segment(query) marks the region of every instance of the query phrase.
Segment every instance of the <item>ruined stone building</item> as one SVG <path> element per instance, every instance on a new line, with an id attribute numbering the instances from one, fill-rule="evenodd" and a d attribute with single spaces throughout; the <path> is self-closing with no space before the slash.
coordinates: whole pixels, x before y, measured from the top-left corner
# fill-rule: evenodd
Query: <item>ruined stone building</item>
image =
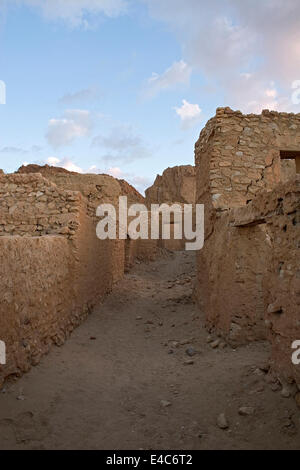
<path id="1" fill-rule="evenodd" d="M 52 167 L 31 165 L 21 168 L 16 174 L 0 175 L 0 311 L 6 314 L 0 316 L 1 339 L 7 343 L 7 365 L 0 367 L 0 384 L 8 376 L 21 374 L 39 361 L 53 343 L 62 344 L 70 333 L 134 263 L 137 258 L 143 261 L 154 259 L 165 249 L 184 250 L 185 239 L 178 240 L 171 236 L 171 240 L 119 240 L 99 240 L 96 235 L 96 208 L 102 203 L 118 204 L 118 196 L 127 195 L 129 204 L 136 203 L 147 205 L 169 203 L 180 205 L 200 203 L 205 205 L 205 247 L 197 253 L 197 275 L 195 295 L 208 327 L 234 345 L 244 344 L 250 341 L 268 339 L 272 346 L 272 367 L 281 375 L 300 384 L 300 372 L 291 360 L 291 343 L 300 338 L 300 175 L 300 115 L 263 111 L 261 115 L 244 115 L 229 108 L 220 108 L 203 129 L 195 146 L 195 167 L 189 165 L 167 169 L 146 192 L 146 199 L 126 182 L 107 175 L 83 175 Z"/>
<path id="2" fill-rule="evenodd" d="M 156 256 L 157 244 L 145 246 L 138 241 L 116 240 L 99 240 L 96 235 L 96 209 L 99 204 L 107 202 L 117 204 L 119 195 L 127 195 L 130 203 L 137 202 L 144 202 L 144 198 L 126 182 L 107 175 L 82 175 L 55 168 L 31 165 L 22 168 L 15 174 L 0 174 L 0 320 L 1 340 L 6 342 L 7 356 L 7 364 L 0 367 L 0 384 L 7 376 L 20 374 L 39 362 L 42 355 L 49 351 L 51 344 L 62 344 L 70 333 L 105 295 L 110 292 L 115 282 L 122 278 L 124 272 L 137 256 L 146 261 Z"/>
<path id="3" fill-rule="evenodd" d="M 191 165 L 184 165 L 165 169 L 162 175 L 157 175 L 154 184 L 145 191 L 146 197 L 147 204 L 177 203 L 195 204 L 196 189 L 195 172 L 195 167 Z"/>
<path id="4" fill-rule="evenodd" d="M 152 203 L 161 205 L 165 203 L 172 205 L 177 205 L 181 207 L 181 212 L 184 204 L 195 205 L 196 190 L 195 167 L 191 165 L 184 165 L 165 169 L 162 175 L 157 175 L 154 184 L 145 191 L 146 199 L 146 203 L 149 209 Z M 175 231 L 174 214 L 170 219 L 171 224 L 170 227 L 171 237 L 167 240 L 160 239 L 159 246 L 174 251 L 185 250 L 186 239 L 183 236 L 180 240 L 175 238 Z M 183 225 L 182 227 L 182 232 L 184 232 Z M 183 220 L 183 216 L 181 216 L 182 222 Z"/>
<path id="5" fill-rule="evenodd" d="M 291 343 L 300 338 L 300 179 L 300 115 L 263 111 L 261 115 L 244 115 L 229 108 L 220 108 L 202 131 L 195 147 L 196 179 L 197 192 L 196 203 L 205 203 L 205 246 L 197 255 L 198 276 L 196 290 L 199 306 L 205 315 L 208 327 L 216 331 L 234 345 L 258 339 L 268 338 L 271 342 L 273 366 L 283 375 L 290 380 L 296 379 L 300 385 L 300 372 L 291 362 Z"/>

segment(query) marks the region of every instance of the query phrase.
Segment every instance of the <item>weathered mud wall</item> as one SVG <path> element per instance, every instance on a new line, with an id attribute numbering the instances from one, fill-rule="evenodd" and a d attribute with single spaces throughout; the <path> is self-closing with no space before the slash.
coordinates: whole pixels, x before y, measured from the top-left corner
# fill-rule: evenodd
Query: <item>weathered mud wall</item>
<path id="1" fill-rule="evenodd" d="M 197 255 L 198 278 L 196 285 L 196 293 L 200 308 L 204 311 L 208 325 L 235 345 L 266 337 L 271 340 L 273 367 L 283 374 L 300 381 L 298 372 L 291 362 L 291 342 L 300 337 L 299 322 L 299 246 L 300 241 L 299 226 L 299 177 L 300 115 L 265 111 L 260 115 L 243 115 L 228 108 L 220 108 L 202 131 L 195 148 L 197 194 L 196 203 L 205 203 L 205 246 Z"/>
<path id="2" fill-rule="evenodd" d="M 148 262 L 153 261 L 162 254 L 157 240 L 144 240 L 140 239 L 136 240 L 133 240 L 128 236 L 127 240 L 125 240 L 125 271 L 129 271 L 131 267 L 132 268 L 136 261 L 141 262 Z"/>
<path id="3" fill-rule="evenodd" d="M 0 367 L 0 387 L 4 379 L 12 375 L 19 375 L 29 369 L 32 364 L 37 364 L 43 354 L 48 352 L 51 344 L 62 344 L 69 333 L 82 319 L 86 313 L 83 309 L 79 308 L 76 293 L 74 258 L 70 249 L 68 240 L 62 236 L 50 236 L 28 237 L 8 236 L 0 237 L 0 339 L 6 343 L 7 359 L 7 364 Z"/>
<path id="4" fill-rule="evenodd" d="M 264 297 L 263 281 L 268 269 L 270 250 L 267 240 L 268 236 L 264 226 L 258 226 L 254 228 L 238 228 L 230 226 L 228 215 L 224 215 L 216 220 L 212 235 L 206 240 L 205 245 L 198 255 L 197 296 L 200 307 L 205 313 L 207 326 L 223 336 L 233 345 L 243 344 L 252 340 L 265 338 Z"/>
<path id="5" fill-rule="evenodd" d="M 291 357 L 292 351 L 291 346 L 294 341 L 300 339 L 300 257 L 299 253 L 300 247 L 300 178 L 297 183 L 281 185 L 270 193 L 260 193 L 248 207 L 234 210 L 231 215 L 232 223 L 241 230 L 248 226 L 248 230 L 255 230 L 262 223 L 267 226 L 267 230 L 269 235 L 268 240 L 271 248 L 267 262 L 268 270 L 263 280 L 265 293 L 264 314 L 268 338 L 272 345 L 272 356 L 273 366 L 286 379 L 295 378 L 300 385 L 300 368 L 292 364 Z"/>
<path id="6" fill-rule="evenodd" d="M 89 216 L 88 201 L 79 191 L 64 190 L 44 178 L 39 174 L 17 174 L 15 175 L 0 175 L 0 237 L 1 247 L 0 290 L 2 294 L 0 304 L 0 339 L 7 344 L 8 362 L 0 371 L 1 381 L 9 375 L 27 370 L 31 363 L 37 363 L 39 359 L 48 349 L 52 342 L 61 343 L 75 325 L 79 323 L 92 308 L 98 302 L 111 290 L 113 283 L 124 275 L 125 251 L 124 241 L 116 240 L 99 240 L 96 235 L 97 218 Z M 26 317 L 25 326 L 19 318 L 20 314 Z M 22 342 L 25 333 L 25 347 Z"/>
<path id="7" fill-rule="evenodd" d="M 111 176 L 103 174 L 80 174 L 55 167 L 34 165 L 22 166 L 18 171 L 19 174 L 25 173 L 26 174 L 31 171 L 35 173 L 40 173 L 59 188 L 61 189 L 80 193 L 86 202 L 86 210 L 88 215 L 97 223 L 96 212 L 97 208 L 100 204 L 109 203 L 115 205 L 117 218 L 118 220 L 118 205 L 120 196 L 127 196 L 128 205 L 140 203 L 145 205 L 145 198 L 133 187 L 124 180 L 119 180 Z M 110 249 L 111 265 L 113 266 L 114 280 L 120 279 L 124 275 L 125 252 L 125 240 L 116 240 L 109 243 Z M 139 240 L 135 241 L 131 240 L 131 251 L 130 261 L 127 267 L 133 264 L 135 255 L 140 260 L 147 261 L 155 258 L 158 254 L 156 243 Z"/>
<path id="8" fill-rule="evenodd" d="M 161 176 L 157 175 L 156 179 L 153 185 L 145 191 L 147 204 L 158 204 L 174 202 L 183 203 L 189 203 L 193 204 L 195 201 L 196 188 L 195 175 L 195 168 L 190 165 L 185 165 L 183 166 L 178 166 L 166 169 Z"/>
<path id="9" fill-rule="evenodd" d="M 145 191 L 147 205 L 150 209 L 151 204 L 158 204 L 160 205 L 165 203 L 169 205 L 178 204 L 182 211 L 183 204 L 188 204 L 195 205 L 196 190 L 195 167 L 188 165 L 178 166 L 166 169 L 161 176 L 157 175 L 156 179 L 153 185 Z M 162 239 L 161 235 L 158 243 L 159 247 L 172 251 L 180 251 L 184 250 L 186 241 L 184 237 L 180 239 L 176 239 L 174 235 L 176 230 L 176 224 L 174 224 L 174 219 L 173 214 L 171 214 L 170 235 L 170 239 Z M 163 221 L 160 217 L 160 236 L 162 233 Z M 182 222 L 182 231 L 184 234 L 184 228 Z"/>
<path id="10" fill-rule="evenodd" d="M 7 351 L 7 365 L 0 367 L 0 386 L 4 379 L 14 374 L 18 375 L 30 368 L 31 364 L 36 364 L 49 349 L 52 343 L 62 344 L 71 331 L 112 288 L 113 284 L 123 277 L 125 269 L 132 265 L 136 259 L 147 261 L 155 258 L 160 253 L 157 240 L 131 240 L 130 249 L 125 252 L 125 240 L 99 240 L 96 234 L 96 226 L 100 219 L 96 215 L 96 208 L 103 203 L 112 203 L 118 210 L 119 196 L 128 196 L 128 204 L 145 202 L 144 198 L 131 186 L 123 180 L 119 181 L 107 175 L 82 175 L 54 167 L 32 165 L 22 168 L 15 174 L 5 175 L 0 171 L 0 294 L 0 339 L 6 343 Z"/>

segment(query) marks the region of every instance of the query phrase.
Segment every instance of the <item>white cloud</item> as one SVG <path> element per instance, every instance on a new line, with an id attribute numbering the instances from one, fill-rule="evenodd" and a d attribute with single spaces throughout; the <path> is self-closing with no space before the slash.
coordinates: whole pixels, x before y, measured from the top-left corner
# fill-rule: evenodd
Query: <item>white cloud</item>
<path id="1" fill-rule="evenodd" d="M 191 127 L 197 123 L 198 123 L 201 118 L 201 114 L 202 110 L 200 108 L 198 104 L 192 104 L 187 101 L 188 100 L 183 99 L 182 102 L 183 103 L 181 107 L 175 107 L 176 112 L 177 114 L 180 118 L 182 122 L 183 127 L 186 128 Z"/>
<path id="2" fill-rule="evenodd" d="M 66 169 L 67 170 L 73 172 L 84 173 L 84 170 L 73 162 L 70 158 L 64 157 L 66 158 L 61 159 L 57 157 L 48 157 L 44 162 L 40 162 L 38 163 L 43 164 L 45 163 L 51 166 L 55 166 Z"/>
<path id="3" fill-rule="evenodd" d="M 69 171 L 74 172 L 83 173 L 84 171 L 81 167 L 77 166 L 72 160 L 68 159 L 64 159 L 61 163 L 63 168 Z"/>
<path id="4" fill-rule="evenodd" d="M 60 147 L 65 146 L 72 143 L 76 138 L 80 137 L 84 137 L 89 135 L 92 127 L 92 121 L 90 112 L 86 110 L 66 110 L 63 118 L 57 119 L 49 119 L 48 130 L 46 136 L 48 142 L 52 147 L 56 148 Z"/>
<path id="5" fill-rule="evenodd" d="M 108 174 L 109 174 L 114 177 L 117 178 L 121 178 L 123 177 L 123 173 L 121 169 L 118 167 L 112 167 L 107 170 Z"/>
<path id="6" fill-rule="evenodd" d="M 151 178 L 136 175 L 132 173 L 125 172 L 118 167 L 111 167 L 106 170 L 107 173 L 112 176 L 119 179 L 124 179 L 137 189 L 139 192 L 144 193 L 145 189 L 150 186 L 153 182 Z"/>
<path id="7" fill-rule="evenodd" d="M 209 82 L 217 85 L 220 94 L 224 96 L 224 104 L 244 111 L 252 111 L 254 102 L 257 110 L 261 110 L 267 105 L 280 110 L 290 110 L 299 111 L 299 106 L 293 105 L 291 97 L 291 84 L 300 78 L 300 29 L 299 25 L 300 11 L 300 0 L 210 0 L 209 4 L 196 0 L 141 0 L 148 4 L 150 13 L 158 20 L 166 22 L 169 28 L 174 31 L 182 47 L 184 60 L 195 70 L 199 71 Z M 265 93 L 272 81 L 276 84 L 277 96 L 271 96 Z"/>
<path id="8" fill-rule="evenodd" d="M 56 157 L 49 157 L 46 161 L 46 163 L 52 166 L 54 166 L 60 163 L 60 159 Z"/>
<path id="9" fill-rule="evenodd" d="M 92 16 L 103 15 L 110 17 L 114 17 L 126 12 L 127 6 L 127 0 L 7 0 L 7 5 L 12 3 L 34 7 L 41 11 L 44 17 L 50 20 L 62 20 L 74 27 L 82 26 L 86 28 L 90 27 L 90 21 Z"/>
<path id="10" fill-rule="evenodd" d="M 92 146 L 103 148 L 105 151 L 101 158 L 106 165 L 110 165 L 113 167 L 119 162 L 123 162 L 130 163 L 138 159 L 150 157 L 150 152 L 140 136 L 135 134 L 135 133 L 131 126 L 127 125 L 124 125 L 113 128 L 107 136 L 99 135 L 93 138 Z"/>
<path id="11" fill-rule="evenodd" d="M 147 84 L 143 93 L 144 96 L 149 98 L 153 97 L 158 94 L 162 91 L 174 88 L 178 85 L 182 84 L 185 85 L 189 84 L 190 78 L 192 71 L 191 67 L 187 63 L 182 60 L 173 63 L 165 72 L 160 75 L 154 72 L 151 77 L 147 80 Z"/>

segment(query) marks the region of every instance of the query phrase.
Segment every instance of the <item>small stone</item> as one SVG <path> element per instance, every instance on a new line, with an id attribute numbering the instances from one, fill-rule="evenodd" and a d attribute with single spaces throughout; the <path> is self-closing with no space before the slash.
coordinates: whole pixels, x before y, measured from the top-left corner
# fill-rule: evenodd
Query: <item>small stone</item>
<path id="1" fill-rule="evenodd" d="M 167 407 L 171 406 L 171 402 L 170 402 L 166 400 L 161 400 L 160 404 L 161 404 L 162 407 Z"/>
<path id="2" fill-rule="evenodd" d="M 259 384 L 256 388 L 249 392 L 250 396 L 251 395 L 263 392 L 264 390 L 264 386 L 263 384 Z"/>
<path id="3" fill-rule="evenodd" d="M 243 416 L 250 416 L 254 414 L 255 410 L 253 407 L 252 407 L 242 406 L 244 407 L 240 407 L 239 412 L 240 415 Z"/>
<path id="4" fill-rule="evenodd" d="M 96 337 L 92 336 L 91 335 L 90 340 L 96 340 Z"/>
<path id="5" fill-rule="evenodd" d="M 25 396 L 23 395 L 19 395 L 17 398 L 17 400 L 22 401 L 24 401 L 25 400 Z"/>
<path id="6" fill-rule="evenodd" d="M 196 350 L 192 347 L 190 347 L 186 349 L 186 354 L 191 357 L 194 357 L 192 356 L 196 355 Z"/>
<path id="7" fill-rule="evenodd" d="M 278 380 L 271 374 L 269 374 L 265 376 L 264 379 L 266 383 L 271 384 L 278 383 Z"/>
<path id="8" fill-rule="evenodd" d="M 212 343 L 213 341 L 213 339 L 211 335 L 210 334 L 207 338 L 206 342 L 208 343 Z"/>
<path id="9" fill-rule="evenodd" d="M 270 369 L 270 364 L 267 362 L 263 362 L 265 363 L 261 363 L 259 366 L 259 370 L 260 368 L 264 373 L 268 373 Z"/>
<path id="10" fill-rule="evenodd" d="M 194 363 L 194 361 L 192 360 L 186 360 L 186 362 L 185 360 L 183 364 L 186 365 L 193 365 Z"/>
<path id="11" fill-rule="evenodd" d="M 284 387 L 281 391 L 281 396 L 284 398 L 290 398 L 291 394 L 289 390 L 288 389 Z"/>
<path id="12" fill-rule="evenodd" d="M 276 392 L 280 390 L 280 385 L 278 383 L 274 383 L 270 385 L 272 386 L 270 387 L 273 392 Z"/>
<path id="13" fill-rule="evenodd" d="M 224 430 L 227 429 L 228 429 L 229 425 L 225 415 L 226 414 L 222 413 L 218 416 L 217 420 L 217 424 L 219 428 Z"/>
<path id="14" fill-rule="evenodd" d="M 137 320 L 142 320 L 142 317 L 141 316 L 137 316 L 136 319 Z"/>
<path id="15" fill-rule="evenodd" d="M 219 339 L 214 341 L 210 344 L 213 349 L 215 349 L 219 347 L 220 341 Z"/>
<path id="16" fill-rule="evenodd" d="M 190 343 L 190 340 L 186 339 L 180 341 L 180 345 L 186 345 Z"/>

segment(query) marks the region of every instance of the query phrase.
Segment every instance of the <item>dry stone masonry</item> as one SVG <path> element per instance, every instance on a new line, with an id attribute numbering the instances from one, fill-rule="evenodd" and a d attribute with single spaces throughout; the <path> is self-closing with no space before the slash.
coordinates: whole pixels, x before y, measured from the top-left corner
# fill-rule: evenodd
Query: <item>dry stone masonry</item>
<path id="1" fill-rule="evenodd" d="M 271 340 L 273 367 L 287 380 L 300 382 L 299 368 L 291 362 L 291 343 L 300 338 L 300 258 L 299 254 L 300 240 L 300 114 L 277 113 L 264 110 L 261 115 L 246 115 L 228 108 L 218 108 L 215 117 L 208 122 L 195 146 L 196 180 L 197 193 L 196 202 L 205 204 L 205 246 L 197 256 L 198 273 L 196 292 L 199 305 L 205 314 L 208 327 L 224 337 L 234 345 L 265 338 Z"/>
<path id="2" fill-rule="evenodd" d="M 61 345 L 72 331 L 104 296 L 111 291 L 113 284 L 121 278 L 128 266 L 132 264 L 137 257 L 147 260 L 157 255 L 158 249 L 157 244 L 139 245 L 138 241 L 131 241 L 130 252 L 126 240 L 99 240 L 96 235 L 96 208 L 103 202 L 118 203 L 118 196 L 127 195 L 129 202 L 144 202 L 144 198 L 126 182 L 106 175 L 82 175 L 51 167 L 30 166 L 21 168 L 16 174 L 5 175 L 1 170 L 0 179 L 0 324 L 1 340 L 5 341 L 7 350 L 7 364 L 0 367 L 0 387 L 6 377 L 19 375 L 29 369 L 32 364 L 37 364 L 43 354 L 47 353 L 53 343 Z"/>

